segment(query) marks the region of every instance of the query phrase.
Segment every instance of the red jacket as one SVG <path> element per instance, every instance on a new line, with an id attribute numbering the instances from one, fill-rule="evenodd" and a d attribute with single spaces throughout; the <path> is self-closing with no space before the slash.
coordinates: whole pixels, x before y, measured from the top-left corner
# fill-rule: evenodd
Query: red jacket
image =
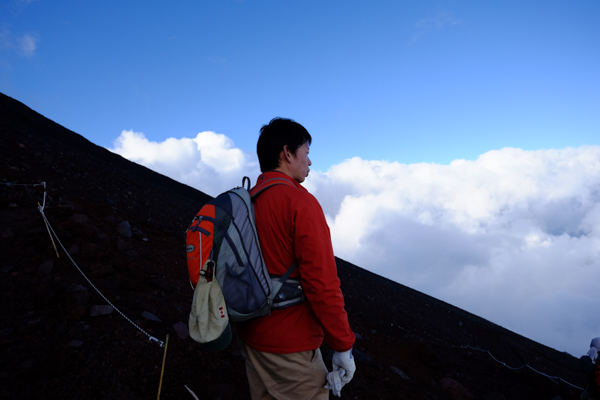
<path id="1" fill-rule="evenodd" d="M 285 178 L 295 186 L 281 185 L 273 186 L 258 196 L 254 202 L 257 229 L 262 252 L 270 274 L 283 275 L 296 260 L 299 266 L 291 276 L 300 278 L 307 300 L 299 305 L 272 311 L 270 315 L 237 324 L 236 330 L 241 339 L 249 346 L 260 351 L 272 353 L 290 353 L 318 349 L 324 340 L 335 351 L 346 351 L 353 347 L 355 336 L 350 327 L 345 309 L 332 247 L 329 229 L 321 207 L 316 198 L 297 182 L 283 173 L 272 171 L 259 176 L 257 185 L 272 177 Z"/>

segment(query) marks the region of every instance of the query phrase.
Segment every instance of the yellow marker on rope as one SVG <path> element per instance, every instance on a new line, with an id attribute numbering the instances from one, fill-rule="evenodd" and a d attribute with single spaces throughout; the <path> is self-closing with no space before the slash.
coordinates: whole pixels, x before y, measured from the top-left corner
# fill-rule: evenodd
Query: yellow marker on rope
<path id="1" fill-rule="evenodd" d="M 169 336 L 168 334 L 166 335 L 165 348 L 163 358 L 163 362 L 161 372 L 157 400 L 159 400 L 161 391 L 164 369 L 166 358 Z"/>

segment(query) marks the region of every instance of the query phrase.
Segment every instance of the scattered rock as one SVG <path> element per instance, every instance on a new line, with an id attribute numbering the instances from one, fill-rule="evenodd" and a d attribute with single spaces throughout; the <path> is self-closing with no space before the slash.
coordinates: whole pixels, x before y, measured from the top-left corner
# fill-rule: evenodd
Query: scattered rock
<path id="1" fill-rule="evenodd" d="M 99 249 L 99 246 L 94 243 L 88 243 L 90 242 L 82 244 L 81 253 L 82 257 L 89 258 L 94 258 Z"/>
<path id="2" fill-rule="evenodd" d="M 135 250 L 131 249 L 125 252 L 126 255 L 131 258 L 137 258 L 141 255 Z"/>
<path id="3" fill-rule="evenodd" d="M 139 229 L 134 227 L 133 229 L 132 227 L 132 233 L 134 237 L 140 240 L 144 239 L 145 238 L 145 234 L 140 230 Z"/>
<path id="4" fill-rule="evenodd" d="M 132 232 L 131 227 L 129 223 L 129 221 L 125 220 L 121 222 L 120 222 L 117 227 L 119 234 L 124 237 L 131 238 L 132 236 Z"/>
<path id="5" fill-rule="evenodd" d="M 162 290 L 167 293 L 171 293 L 173 292 L 173 288 L 166 282 L 162 279 L 157 278 L 153 278 L 150 282 L 152 286 L 161 290 Z"/>
<path id="6" fill-rule="evenodd" d="M 38 271 L 46 275 L 48 275 L 53 269 L 54 265 L 54 261 L 50 260 L 43 263 L 38 267 Z"/>
<path id="7" fill-rule="evenodd" d="M 404 372 L 397 368 L 393 366 L 391 366 L 392 371 L 400 376 L 404 379 L 406 380 L 410 380 L 410 379 Z"/>
<path id="8" fill-rule="evenodd" d="M 80 250 L 79 246 L 78 246 L 75 244 L 74 244 L 68 249 L 68 253 L 73 256 L 79 254 Z"/>
<path id="9" fill-rule="evenodd" d="M 112 306 L 108 305 L 96 305 L 91 307 L 90 312 L 90 316 L 93 317 L 101 315 L 106 315 L 111 314 L 114 310 Z"/>
<path id="10" fill-rule="evenodd" d="M 56 335 L 60 335 L 60 336 L 64 335 L 68 333 L 68 327 L 65 325 L 59 325 L 55 330 Z"/>
<path id="11" fill-rule="evenodd" d="M 102 232 L 98 232 L 95 236 L 94 238 L 97 242 L 104 243 L 110 243 L 110 237 L 106 234 Z"/>
<path id="12" fill-rule="evenodd" d="M 354 348 L 352 353 L 356 362 L 363 365 L 369 365 L 379 370 L 382 370 L 382 366 L 375 361 L 374 359 L 362 352 L 355 348 Z"/>
<path id="13" fill-rule="evenodd" d="M 367 355 L 356 349 L 355 350 L 354 348 L 352 353 L 357 362 L 368 363 L 373 363 L 374 361 L 372 358 Z"/>
<path id="14" fill-rule="evenodd" d="M 173 325 L 173 327 L 179 339 L 183 340 L 189 337 L 189 330 L 188 325 L 183 322 L 180 321 Z"/>
<path id="15" fill-rule="evenodd" d="M 12 336 L 14 332 L 14 328 L 10 327 L 0 330 L 0 337 L 3 338 Z"/>
<path id="16" fill-rule="evenodd" d="M 473 394 L 468 391 L 465 387 L 455 380 L 451 378 L 442 378 L 438 384 L 442 390 L 448 393 L 453 399 L 458 400 L 474 400 Z"/>
<path id="17" fill-rule="evenodd" d="M 131 248 L 131 244 L 127 241 L 120 238 L 119 238 L 117 242 L 117 250 L 120 252 L 124 252 L 130 249 Z"/>
<path id="18" fill-rule="evenodd" d="M 142 317 L 148 320 L 158 322 L 162 322 L 160 319 L 150 312 L 145 311 L 142 313 Z"/>
<path id="19" fill-rule="evenodd" d="M 95 264 L 90 267 L 90 270 L 93 275 L 97 277 L 104 277 L 112 274 L 116 271 L 114 269 L 111 265 L 107 265 Z"/>
<path id="20" fill-rule="evenodd" d="M 15 236 L 11 228 L 7 228 L 2 234 L 2 238 L 7 238 Z"/>
<path id="21" fill-rule="evenodd" d="M 13 270 L 14 268 L 14 266 L 12 265 L 8 265 L 10 266 L 5 266 L 0 269 L 1 272 L 6 273 L 7 273 Z"/>
<path id="22" fill-rule="evenodd" d="M 77 305 L 86 305 L 89 301 L 90 297 L 90 293 L 86 290 L 87 291 L 78 291 L 71 293 L 70 298 L 69 296 L 70 302 L 71 302 Z"/>
<path id="23" fill-rule="evenodd" d="M 80 320 L 84 316 L 86 311 L 86 307 L 83 305 L 75 305 L 77 306 L 66 308 L 63 312 L 63 317 L 69 320 Z"/>
<path id="24" fill-rule="evenodd" d="M 67 288 L 67 292 L 71 293 L 81 291 L 86 291 L 88 290 L 87 287 L 77 283 L 72 283 L 74 284 L 70 284 Z"/>
<path id="25" fill-rule="evenodd" d="M 75 348 L 79 348 L 83 347 L 83 342 L 78 340 L 72 340 L 66 345 L 69 347 Z"/>
<path id="26" fill-rule="evenodd" d="M 28 359 L 24 361 L 19 365 L 19 368 L 24 371 L 29 370 L 33 368 L 38 364 L 36 360 L 32 359 Z"/>
<path id="27" fill-rule="evenodd" d="M 80 224 L 80 223 L 84 223 L 89 222 L 89 218 L 88 215 L 82 214 L 74 214 L 70 219 L 72 222 Z"/>

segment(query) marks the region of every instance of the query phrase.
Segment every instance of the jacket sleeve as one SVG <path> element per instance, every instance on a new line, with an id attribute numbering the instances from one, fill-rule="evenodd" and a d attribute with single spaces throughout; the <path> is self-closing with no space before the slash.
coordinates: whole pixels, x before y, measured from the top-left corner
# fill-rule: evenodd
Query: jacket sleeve
<path id="1" fill-rule="evenodd" d="M 298 265 L 304 292 L 316 316 L 323 328 L 325 341 L 334 351 L 346 351 L 352 348 L 355 340 L 355 336 L 350 327 L 347 314 L 344 308 L 344 299 L 340 287 L 340 281 L 338 277 L 329 229 L 321 207 L 317 200 L 311 195 L 307 193 L 306 200 L 296 209 L 294 217 L 294 251 Z"/>

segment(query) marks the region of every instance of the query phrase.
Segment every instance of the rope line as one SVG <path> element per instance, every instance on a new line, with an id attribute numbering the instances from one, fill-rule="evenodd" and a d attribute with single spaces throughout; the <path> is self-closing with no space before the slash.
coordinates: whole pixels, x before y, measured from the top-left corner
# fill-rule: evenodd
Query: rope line
<path id="1" fill-rule="evenodd" d="M 38 204 L 38 208 L 43 218 L 56 252 L 58 258 L 59 256 L 58 251 L 54 239 L 54 237 L 62 249 L 73 264 L 85 279 L 98 294 L 126 320 L 138 330 L 147 336 L 149 340 L 157 343 L 160 347 L 164 347 L 164 342 L 159 340 L 147 332 L 136 324 L 115 306 L 92 282 L 81 269 L 73 259 L 60 240 L 58 236 L 53 229 L 44 212 L 46 200 L 46 182 L 42 182 L 38 184 L 14 184 L 6 183 L 7 186 L 44 186 L 44 196 L 42 205 Z"/>
<path id="2" fill-rule="evenodd" d="M 81 269 L 73 259 L 64 246 L 53 229 L 42 210 L 40 211 L 47 225 L 61 247 L 73 264 L 92 287 L 106 302 L 124 318 L 137 329 L 144 334 L 148 336 L 149 340 L 157 342 L 161 347 L 164 345 L 164 342 L 159 340 L 148 333 L 136 324 L 123 313 L 101 292 L 92 282 Z"/>
<path id="3" fill-rule="evenodd" d="M 522 369 L 526 367 L 540 375 L 548 378 L 554 382 L 557 383 L 555 380 L 559 380 L 564 383 L 572 387 L 583 391 L 584 389 L 569 382 L 565 380 L 558 376 L 552 376 L 541 372 L 535 369 L 529 365 L 525 364 L 519 367 L 511 367 L 494 357 L 492 353 L 487 350 L 485 350 L 467 345 L 465 346 L 459 346 L 463 348 L 467 348 L 478 351 L 485 352 L 495 361 L 501 364 L 507 368 L 513 370 L 518 370 Z"/>

